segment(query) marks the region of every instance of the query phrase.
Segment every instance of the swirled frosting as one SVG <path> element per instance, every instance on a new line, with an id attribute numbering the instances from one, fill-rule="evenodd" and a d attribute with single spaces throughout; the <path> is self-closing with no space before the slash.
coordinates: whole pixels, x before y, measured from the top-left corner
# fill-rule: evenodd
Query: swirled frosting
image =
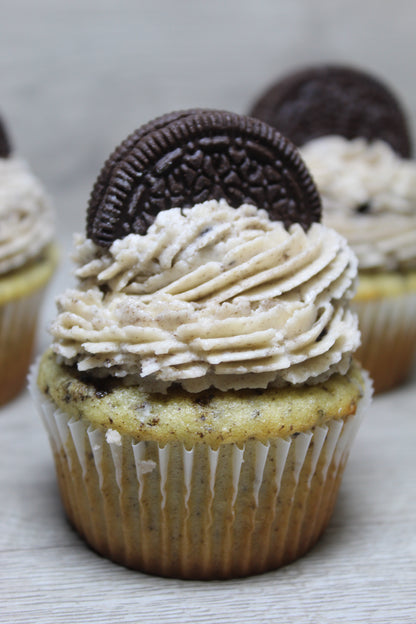
<path id="1" fill-rule="evenodd" d="M 41 185 L 24 162 L 14 157 L 9 158 L 0 158 L 0 275 L 20 267 L 37 256 L 53 236 L 53 212 L 50 204 Z"/>
<path id="2" fill-rule="evenodd" d="M 323 223 L 335 229 L 345 236 L 359 259 L 359 269 L 396 270 L 416 267 L 416 162 L 400 158 L 387 144 L 381 141 L 370 143 L 360 138 L 349 140 L 339 136 L 327 136 L 309 141 L 300 151 L 315 180 L 322 197 L 323 209 Z"/>
<path id="3" fill-rule="evenodd" d="M 131 234 L 114 242 L 109 249 L 99 248 L 90 240 L 78 235 L 76 239 L 77 288 L 68 290 L 58 299 L 58 316 L 51 329 L 54 339 L 54 349 L 64 362 L 96 376 L 125 376 L 127 382 L 140 384 L 149 391 L 164 391 L 173 383 L 179 383 L 188 391 L 195 392 L 213 386 L 222 390 L 317 382 L 337 371 L 345 372 L 360 341 L 356 318 L 348 308 L 348 300 L 352 297 L 357 269 L 356 258 L 340 235 L 320 224 L 314 224 L 306 233 L 297 223 L 287 231 L 281 223 L 270 221 L 266 212 L 248 204 L 234 210 L 224 201 L 209 201 L 187 209 L 173 209 L 159 213 L 146 235 Z"/>

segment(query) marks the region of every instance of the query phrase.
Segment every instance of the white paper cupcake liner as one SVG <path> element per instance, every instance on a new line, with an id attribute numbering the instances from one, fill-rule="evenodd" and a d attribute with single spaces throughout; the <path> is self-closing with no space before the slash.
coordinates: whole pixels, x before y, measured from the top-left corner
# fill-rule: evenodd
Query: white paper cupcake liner
<path id="1" fill-rule="evenodd" d="M 357 358 L 373 379 L 375 392 L 381 392 L 397 386 L 405 380 L 410 371 L 416 355 L 416 292 L 394 297 L 386 297 L 375 300 L 361 301 L 353 300 L 352 307 L 357 312 L 361 334 L 361 345 L 356 354 Z"/>
<path id="2" fill-rule="evenodd" d="M 44 288 L 28 296 L 10 301 L 0 306 L 0 405 L 12 399 L 25 385 L 27 373 L 33 354 L 38 315 L 44 292 Z"/>
<path id="3" fill-rule="evenodd" d="M 66 415 L 38 391 L 32 372 L 30 387 L 50 438 L 63 502 L 70 520 L 91 546 L 103 555 L 129 567 L 156 574 L 187 578 L 223 578 L 247 575 L 278 567 L 304 554 L 316 541 L 329 521 L 344 468 L 353 439 L 370 399 L 371 385 L 367 377 L 365 394 L 355 414 L 343 419 L 332 419 L 326 424 L 284 439 L 272 439 L 265 444 L 256 440 L 248 440 L 243 445 L 225 444 L 216 449 L 204 443 L 187 448 L 180 442 L 166 444 L 163 448 L 155 441 L 136 441 L 113 430 L 103 431 Z"/>

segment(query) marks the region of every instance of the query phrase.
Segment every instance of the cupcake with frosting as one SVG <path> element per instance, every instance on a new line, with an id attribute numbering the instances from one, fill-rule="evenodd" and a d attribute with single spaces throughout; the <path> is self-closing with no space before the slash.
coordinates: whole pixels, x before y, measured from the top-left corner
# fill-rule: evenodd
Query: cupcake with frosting
<path id="1" fill-rule="evenodd" d="M 53 273 L 56 263 L 56 251 L 52 243 L 54 230 L 53 225 L 53 212 L 49 201 L 42 187 L 25 162 L 11 153 L 10 143 L 4 126 L 0 122 L 0 404 L 4 404 L 15 396 L 25 385 L 27 373 L 33 352 L 38 315 L 45 288 Z"/>
<path id="2" fill-rule="evenodd" d="M 335 229 L 347 238 L 359 261 L 359 287 L 353 305 L 358 314 L 363 343 L 356 354 L 373 379 L 376 393 L 400 385 L 407 377 L 414 361 L 416 347 L 416 163 L 410 159 L 411 141 L 406 119 L 398 101 L 387 87 L 368 74 L 350 68 L 335 66 L 319 66 L 291 74 L 274 85 L 256 104 L 252 114 L 268 121 L 296 142 L 321 194 L 323 207 L 323 223 Z"/>
<path id="3" fill-rule="evenodd" d="M 336 136 L 312 140 L 302 148 L 302 155 L 313 173 L 316 182 L 322 193 L 325 223 L 343 233 L 358 257 L 360 270 L 360 280 L 354 304 L 359 316 L 363 342 L 356 355 L 374 378 L 375 391 L 382 391 L 396 386 L 406 379 L 412 366 L 416 349 L 416 162 L 399 157 L 386 142 L 376 141 L 371 143 L 359 138 L 351 140 Z"/>
<path id="4" fill-rule="evenodd" d="M 106 162 L 90 197 L 86 235 L 76 236 L 74 257 L 77 285 L 58 298 L 57 316 L 51 328 L 53 343 L 34 371 L 31 387 L 50 437 L 62 499 L 70 522 L 97 552 L 123 565 L 149 573 L 186 578 L 228 578 L 272 570 L 305 554 L 315 543 L 329 522 L 352 441 L 370 396 L 369 379 L 351 355 L 360 343 L 357 319 L 348 306 L 356 285 L 357 259 L 342 236 L 319 222 L 321 202 L 311 179 L 294 146 L 268 125 L 253 119 L 221 111 L 191 110 L 164 116 L 139 129 L 124 141 Z"/>

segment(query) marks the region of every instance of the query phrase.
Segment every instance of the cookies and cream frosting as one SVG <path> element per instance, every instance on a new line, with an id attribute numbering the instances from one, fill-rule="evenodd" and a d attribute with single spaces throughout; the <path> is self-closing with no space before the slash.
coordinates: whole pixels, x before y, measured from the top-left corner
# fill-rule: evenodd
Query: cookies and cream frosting
<path id="1" fill-rule="evenodd" d="M 54 349 L 62 361 L 94 376 L 124 377 L 127 383 L 140 383 L 146 391 L 163 391 L 177 381 L 188 391 L 196 392 L 213 386 L 222 390 L 318 382 L 337 371 L 345 372 L 360 341 L 356 318 L 347 304 L 354 291 L 357 263 L 344 238 L 317 222 L 306 232 L 297 223 L 286 230 L 281 223 L 271 221 L 265 211 L 248 204 L 234 210 L 224 201 L 208 201 L 190 208 L 161 211 L 145 235 L 131 234 L 115 242 L 107 250 L 78 234 L 75 241 L 77 288 L 67 290 L 57 301 L 58 315 L 51 328 Z"/>
<path id="2" fill-rule="evenodd" d="M 0 158 L 0 275 L 20 267 L 37 256 L 52 238 L 53 234 L 53 215 L 51 206 L 42 187 L 36 178 L 30 171 L 25 162 L 15 157 Z"/>
<path id="3" fill-rule="evenodd" d="M 339 136 L 325 136 L 306 143 L 301 150 L 302 156 L 311 172 L 321 194 L 323 206 L 323 223 L 335 229 L 345 236 L 358 257 L 360 269 L 394 270 L 416 268 L 416 162 L 399 157 L 386 142 L 378 141 L 370 143 L 361 138 L 349 140 Z"/>

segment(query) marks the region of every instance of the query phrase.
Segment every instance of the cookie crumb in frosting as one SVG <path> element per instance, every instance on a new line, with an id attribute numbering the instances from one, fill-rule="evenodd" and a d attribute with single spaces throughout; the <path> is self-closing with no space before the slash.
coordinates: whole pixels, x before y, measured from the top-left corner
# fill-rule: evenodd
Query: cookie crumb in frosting
<path id="1" fill-rule="evenodd" d="M 118 446 L 121 446 L 122 442 L 120 433 L 118 431 L 111 429 L 109 429 L 106 433 L 105 437 L 108 444 L 114 444 Z"/>

